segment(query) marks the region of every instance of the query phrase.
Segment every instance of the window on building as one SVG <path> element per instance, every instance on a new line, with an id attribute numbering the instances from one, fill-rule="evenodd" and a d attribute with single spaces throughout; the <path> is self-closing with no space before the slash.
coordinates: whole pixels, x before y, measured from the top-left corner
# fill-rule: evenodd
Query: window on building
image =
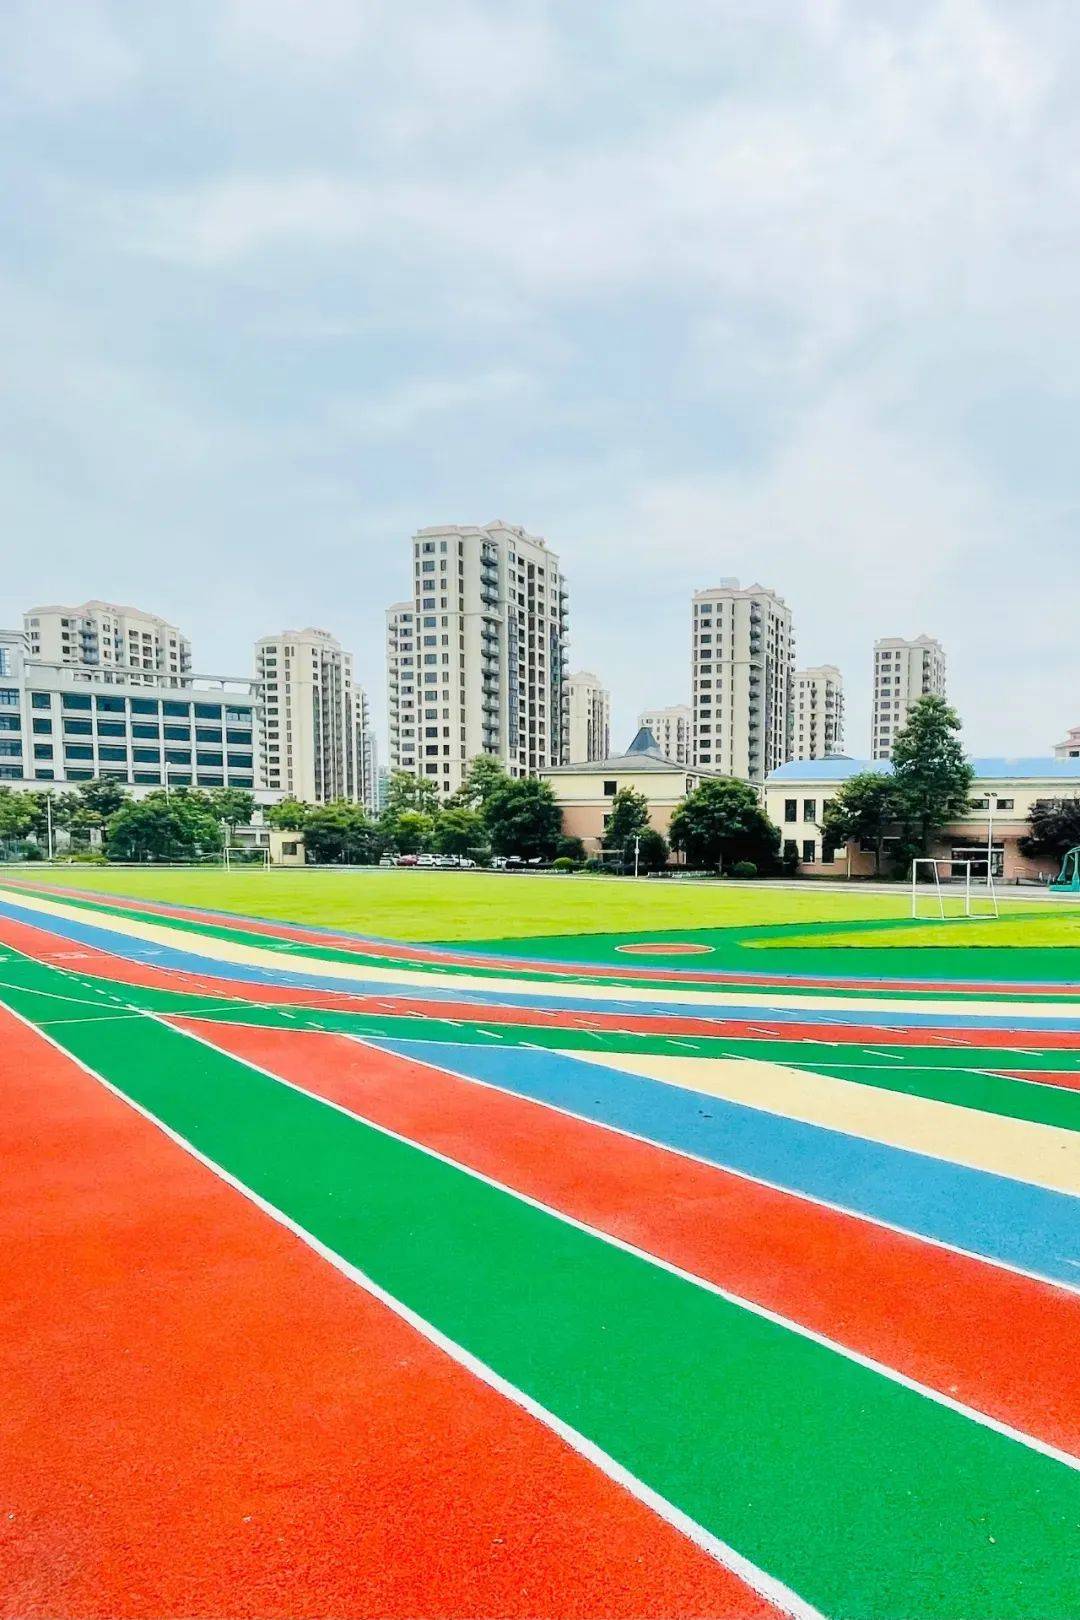
<path id="1" fill-rule="evenodd" d="M 798 818 L 798 809 L 797 800 L 793 799 L 786 799 L 784 802 L 784 821 L 788 823 L 796 822 Z"/>
<path id="2" fill-rule="evenodd" d="M 603 784 L 603 790 L 604 796 L 610 797 L 614 797 L 617 791 L 617 781 L 613 780 L 605 780 Z"/>
<path id="3" fill-rule="evenodd" d="M 817 813 L 817 803 L 815 799 L 805 799 L 803 802 L 803 820 L 807 822 L 812 822 L 816 821 Z"/>
<path id="4" fill-rule="evenodd" d="M 802 845 L 802 854 L 801 858 L 803 863 L 814 863 L 816 860 L 816 842 L 812 839 L 804 839 Z"/>
<path id="5" fill-rule="evenodd" d="M 38 709 L 49 709 L 51 706 L 51 698 L 50 694 L 43 692 L 31 692 L 31 707 Z"/>

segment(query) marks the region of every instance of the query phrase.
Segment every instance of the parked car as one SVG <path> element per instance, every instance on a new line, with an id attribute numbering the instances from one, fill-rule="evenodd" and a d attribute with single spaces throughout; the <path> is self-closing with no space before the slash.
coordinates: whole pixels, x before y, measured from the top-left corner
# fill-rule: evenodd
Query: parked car
<path id="1" fill-rule="evenodd" d="M 461 857 L 458 864 L 463 869 L 475 869 L 476 864 L 472 859 L 465 857 Z"/>
<path id="2" fill-rule="evenodd" d="M 436 864 L 436 857 L 430 853 L 421 853 L 416 858 L 416 866 L 426 868 L 433 868 Z"/>
<path id="3" fill-rule="evenodd" d="M 384 853 L 381 857 L 378 864 L 382 868 L 393 868 L 398 862 L 399 858 L 394 854 L 388 853 Z"/>
<path id="4" fill-rule="evenodd" d="M 443 854 L 436 857 L 434 864 L 437 869 L 444 870 L 457 869 L 460 863 L 458 857 L 451 855 Z"/>
<path id="5" fill-rule="evenodd" d="M 397 855 L 396 862 L 397 867 L 416 867 L 418 863 L 418 857 L 412 854 Z"/>

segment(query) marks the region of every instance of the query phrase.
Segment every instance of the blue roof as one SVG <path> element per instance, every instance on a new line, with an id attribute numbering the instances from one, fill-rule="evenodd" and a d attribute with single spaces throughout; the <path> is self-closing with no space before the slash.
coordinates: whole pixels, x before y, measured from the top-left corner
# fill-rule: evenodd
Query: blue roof
<path id="1" fill-rule="evenodd" d="M 990 756 L 970 758 L 976 779 L 1062 779 L 1080 781 L 1080 758 Z M 890 774 L 893 768 L 891 762 L 884 760 L 852 759 L 840 756 L 812 761 L 791 761 L 770 773 L 766 780 L 768 784 L 807 781 L 844 781 L 857 774 L 869 771 Z"/>

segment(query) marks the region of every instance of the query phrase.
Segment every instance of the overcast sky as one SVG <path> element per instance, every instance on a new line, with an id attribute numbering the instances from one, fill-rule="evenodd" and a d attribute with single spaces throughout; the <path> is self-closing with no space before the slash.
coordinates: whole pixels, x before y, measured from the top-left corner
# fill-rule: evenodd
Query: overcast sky
<path id="1" fill-rule="evenodd" d="M 1042 753 L 1080 717 L 1080 549 L 1077 488 L 1080 415 L 1080 7 L 1037 0 L 489 0 L 5 0 L 0 21 L 0 181 L 6 201 L 0 279 L 0 623 L 14 625 L 30 602 L 103 596 L 164 613 L 191 634 L 199 669 L 247 672 L 256 635 L 313 622 L 353 649 L 384 737 L 383 609 L 408 588 L 407 538 L 418 525 L 508 519 L 546 537 L 570 577 L 573 665 L 595 669 L 613 690 L 616 743 L 626 741 L 640 706 L 687 700 L 689 594 L 730 574 L 774 586 L 793 606 L 800 662 L 837 662 L 848 686 L 848 752 L 867 752 L 871 643 L 876 634 L 939 635 L 972 751 Z"/>

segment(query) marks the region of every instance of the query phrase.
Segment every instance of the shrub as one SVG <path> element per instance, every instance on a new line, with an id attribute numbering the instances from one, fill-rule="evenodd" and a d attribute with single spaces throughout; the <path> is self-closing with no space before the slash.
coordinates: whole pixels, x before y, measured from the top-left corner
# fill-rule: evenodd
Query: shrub
<path id="1" fill-rule="evenodd" d="M 748 861 L 739 861 L 734 864 L 730 870 L 730 874 L 733 878 L 742 879 L 755 879 L 758 875 L 758 869 L 755 863 Z"/>
<path id="2" fill-rule="evenodd" d="M 595 873 L 601 873 L 608 870 L 607 864 L 602 860 L 594 857 L 586 861 L 583 868 L 586 872 Z"/>
<path id="3" fill-rule="evenodd" d="M 555 859 L 552 864 L 552 869 L 557 872 L 564 873 L 575 871 L 580 863 L 567 856 L 560 856 Z"/>

